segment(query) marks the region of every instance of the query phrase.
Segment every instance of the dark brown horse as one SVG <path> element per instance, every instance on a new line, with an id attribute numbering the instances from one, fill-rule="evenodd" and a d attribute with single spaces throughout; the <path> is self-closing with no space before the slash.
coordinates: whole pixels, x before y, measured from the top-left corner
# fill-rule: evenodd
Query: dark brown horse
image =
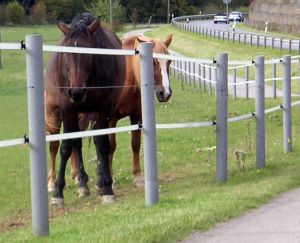
<path id="1" fill-rule="evenodd" d="M 141 98 L 140 83 L 140 58 L 138 54 L 134 56 L 126 56 L 126 77 L 125 86 L 117 103 L 110 125 L 112 127 L 116 127 L 118 120 L 128 116 L 130 117 L 131 124 L 137 124 L 142 123 Z M 155 93 L 159 102 L 166 102 L 172 95 L 169 78 L 169 68 L 172 61 L 153 59 Z M 153 45 L 153 52 L 165 54 L 169 54 L 168 49 L 169 46 L 172 41 L 172 35 L 170 35 L 163 41 L 156 39 L 151 39 L 146 36 L 129 36 L 123 40 L 122 45 L 123 49 L 138 49 L 138 44 L 142 42 L 151 42 Z M 140 130 L 136 131 L 132 131 L 132 136 L 131 143 L 133 154 L 133 164 L 134 186 L 140 188 L 144 186 L 144 179 L 141 174 L 140 163 L 140 154 L 141 132 Z M 113 155 L 116 148 L 116 141 L 115 134 L 111 134 L 110 137 L 111 150 L 110 159 L 111 172 L 112 168 Z"/>
<path id="2" fill-rule="evenodd" d="M 49 60 L 47 72 L 45 77 L 46 89 L 45 93 L 47 129 L 49 133 L 58 133 L 62 122 L 64 133 L 79 131 L 79 113 L 92 113 L 96 114 L 95 129 L 103 129 L 109 127 L 109 121 L 112 117 L 116 103 L 121 93 L 125 78 L 125 58 L 121 56 L 95 55 L 85 54 L 63 53 L 54 53 Z M 100 48 L 121 49 L 121 43 L 117 36 L 100 25 L 100 20 L 89 14 L 80 14 L 74 17 L 70 26 L 59 20 L 58 27 L 62 31 L 63 36 L 58 45 L 96 48 Z M 60 148 L 61 162 L 58 176 L 56 180 L 54 196 L 51 200 L 51 204 L 64 204 L 63 190 L 65 186 L 65 173 L 67 161 L 70 158 L 72 150 L 77 159 L 77 165 L 79 186 L 78 192 L 81 196 L 90 194 L 87 184 L 88 180 L 88 176 L 84 168 L 82 156 L 82 139 L 77 139 L 63 140 Z M 94 137 L 98 161 L 97 168 L 98 179 L 97 184 L 100 194 L 105 202 L 112 202 L 115 200 L 114 193 L 112 189 L 112 178 L 109 166 L 109 161 L 110 147 L 108 135 Z M 50 148 L 52 156 L 54 151 L 58 149 L 58 143 L 51 143 Z"/>

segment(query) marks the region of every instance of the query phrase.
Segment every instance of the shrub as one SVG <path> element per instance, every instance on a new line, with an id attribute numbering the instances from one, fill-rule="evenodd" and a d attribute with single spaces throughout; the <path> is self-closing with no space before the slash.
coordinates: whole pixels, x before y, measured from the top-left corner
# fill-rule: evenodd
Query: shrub
<path id="1" fill-rule="evenodd" d="M 7 5 L 3 4 L 0 4 L 0 25 L 6 24 L 4 23 L 7 22 Z"/>
<path id="2" fill-rule="evenodd" d="M 32 14 L 31 16 L 33 23 L 39 24 L 45 22 L 47 19 L 47 9 L 45 4 L 43 0 L 39 0 L 33 7 L 32 10 Z"/>
<path id="3" fill-rule="evenodd" d="M 110 9 L 109 0 L 98 0 L 93 2 L 88 6 L 86 7 L 87 11 L 91 12 L 94 16 L 101 16 L 101 18 L 104 22 L 109 23 L 110 21 Z M 121 4 L 119 0 L 114 0 L 112 3 L 112 17 L 113 21 L 112 26 L 111 26 L 114 31 L 116 31 L 121 28 L 121 24 L 123 20 L 124 15 L 124 11 Z"/>
<path id="4" fill-rule="evenodd" d="M 20 4 L 16 1 L 15 1 L 8 3 L 7 9 L 8 15 L 8 17 L 9 21 L 15 24 L 19 24 L 23 23 L 25 16 L 25 11 L 21 4 Z"/>

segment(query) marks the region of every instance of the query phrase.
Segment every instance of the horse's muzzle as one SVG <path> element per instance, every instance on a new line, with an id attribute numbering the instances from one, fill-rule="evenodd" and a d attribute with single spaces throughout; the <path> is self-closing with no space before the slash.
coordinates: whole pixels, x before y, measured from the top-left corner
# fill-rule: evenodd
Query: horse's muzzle
<path id="1" fill-rule="evenodd" d="M 69 96 L 72 102 L 75 103 L 83 103 L 85 101 L 87 93 L 87 90 L 85 89 L 69 89 Z"/>
<path id="2" fill-rule="evenodd" d="M 159 102 L 167 102 L 172 95 L 172 91 L 170 88 L 170 92 L 166 93 L 164 89 L 160 90 L 156 90 L 156 95 Z"/>

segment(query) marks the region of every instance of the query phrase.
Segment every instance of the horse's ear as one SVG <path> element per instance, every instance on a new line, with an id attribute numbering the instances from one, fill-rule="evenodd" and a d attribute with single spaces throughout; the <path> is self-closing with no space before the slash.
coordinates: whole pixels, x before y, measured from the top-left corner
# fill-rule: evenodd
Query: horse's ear
<path id="1" fill-rule="evenodd" d="M 150 39 L 145 36 L 139 36 L 138 35 L 137 40 L 139 43 L 147 42 L 152 41 Z"/>
<path id="2" fill-rule="evenodd" d="M 64 35 L 68 35 L 70 31 L 70 27 L 62 21 L 58 19 L 57 20 L 57 24 L 58 28 L 62 31 Z"/>
<path id="3" fill-rule="evenodd" d="M 96 18 L 88 27 L 88 30 L 92 33 L 94 33 L 100 26 L 100 22 L 101 24 L 100 18 Z"/>
<path id="4" fill-rule="evenodd" d="M 144 36 L 140 36 L 136 38 L 134 48 L 137 48 L 138 46 L 138 44 L 148 42 L 153 44 L 153 48 L 155 45 L 154 41 Z"/>
<path id="5" fill-rule="evenodd" d="M 171 35 L 168 35 L 166 39 L 163 41 L 166 47 L 169 47 L 170 43 L 171 45 L 173 34 L 169 34 Z"/>

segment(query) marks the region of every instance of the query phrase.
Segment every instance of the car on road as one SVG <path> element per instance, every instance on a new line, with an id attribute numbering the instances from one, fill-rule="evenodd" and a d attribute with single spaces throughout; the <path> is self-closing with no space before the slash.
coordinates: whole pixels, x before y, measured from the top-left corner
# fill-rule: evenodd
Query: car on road
<path id="1" fill-rule="evenodd" d="M 242 13 L 238 11 L 234 11 L 230 13 L 229 15 L 229 19 L 230 23 L 232 21 L 244 22 L 244 17 Z"/>
<path id="2" fill-rule="evenodd" d="M 221 22 L 222 23 L 228 23 L 228 21 L 227 14 L 225 13 L 219 13 L 215 15 L 214 18 L 214 24 Z"/>

